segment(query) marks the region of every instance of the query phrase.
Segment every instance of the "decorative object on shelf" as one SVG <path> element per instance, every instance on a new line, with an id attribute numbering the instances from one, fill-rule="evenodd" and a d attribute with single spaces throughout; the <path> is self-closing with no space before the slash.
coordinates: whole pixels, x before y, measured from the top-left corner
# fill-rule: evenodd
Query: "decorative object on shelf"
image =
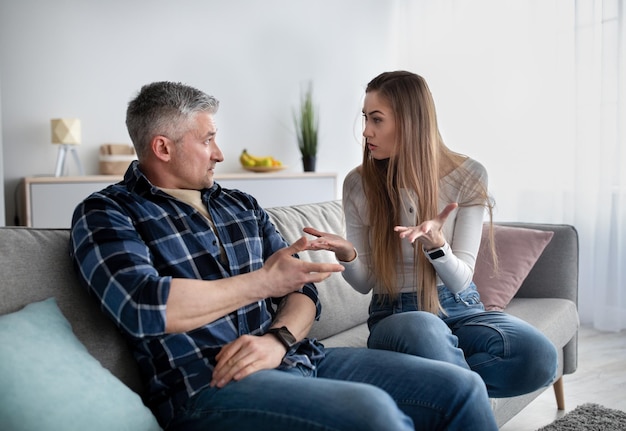
<path id="1" fill-rule="evenodd" d="M 310 82 L 307 90 L 301 96 L 299 110 L 294 112 L 293 118 L 296 131 L 297 139 L 302 158 L 304 172 L 315 172 L 316 159 L 318 140 L 318 135 L 319 119 L 313 103 L 312 90 L 312 85 Z"/>
<path id="2" fill-rule="evenodd" d="M 129 144 L 117 144 L 109 143 L 107 144 L 101 144 L 99 152 L 99 171 L 101 175 L 123 175 L 126 171 L 130 163 L 138 157 L 133 146 Z"/>
<path id="3" fill-rule="evenodd" d="M 51 128 L 52 144 L 60 144 L 55 171 L 55 177 L 59 177 L 66 174 L 66 159 L 69 151 L 71 153 L 78 168 L 81 175 L 85 175 L 75 146 L 81 144 L 81 124 L 79 119 L 75 118 L 61 118 L 59 119 L 51 119 Z"/>
<path id="4" fill-rule="evenodd" d="M 282 166 L 270 166 L 266 167 L 262 166 L 244 166 L 244 169 L 253 172 L 261 173 L 268 172 L 274 172 L 282 170 L 288 167 L 284 165 L 280 165 Z"/>
<path id="5" fill-rule="evenodd" d="M 282 162 L 272 156 L 264 156 L 262 157 L 253 155 L 249 153 L 244 149 L 241 154 L 239 159 L 240 163 L 244 169 L 255 172 L 269 172 L 281 170 L 286 168 L 286 166 L 282 164 Z"/>

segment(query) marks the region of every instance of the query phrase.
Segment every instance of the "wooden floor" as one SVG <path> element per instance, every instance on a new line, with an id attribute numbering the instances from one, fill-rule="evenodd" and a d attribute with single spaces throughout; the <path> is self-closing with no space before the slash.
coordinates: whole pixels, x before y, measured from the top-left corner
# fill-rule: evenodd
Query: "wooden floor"
<path id="1" fill-rule="evenodd" d="M 579 347 L 578 368 L 575 373 L 564 376 L 565 411 L 557 411 L 554 394 L 551 388 L 547 390 L 501 428 L 500 431 L 533 431 L 552 422 L 582 403 L 597 403 L 606 407 L 626 411 L 626 331 L 616 333 L 602 332 L 586 327 L 581 327 L 579 333 Z"/>

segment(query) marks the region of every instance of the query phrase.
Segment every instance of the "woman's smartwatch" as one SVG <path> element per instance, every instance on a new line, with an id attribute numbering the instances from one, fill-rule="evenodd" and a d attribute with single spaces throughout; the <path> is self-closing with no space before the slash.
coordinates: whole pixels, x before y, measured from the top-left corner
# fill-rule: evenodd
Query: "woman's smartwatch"
<path id="1" fill-rule="evenodd" d="M 444 244 L 440 247 L 431 250 L 427 250 L 423 249 L 424 253 L 428 256 L 429 260 L 433 261 L 442 257 L 446 256 L 446 250 L 449 250 L 449 246 L 447 242 L 444 241 Z"/>
<path id="2" fill-rule="evenodd" d="M 435 260 L 444 256 L 445 256 L 445 252 L 443 248 L 444 247 L 441 247 L 436 249 L 428 251 L 427 253 L 429 257 L 431 260 Z"/>

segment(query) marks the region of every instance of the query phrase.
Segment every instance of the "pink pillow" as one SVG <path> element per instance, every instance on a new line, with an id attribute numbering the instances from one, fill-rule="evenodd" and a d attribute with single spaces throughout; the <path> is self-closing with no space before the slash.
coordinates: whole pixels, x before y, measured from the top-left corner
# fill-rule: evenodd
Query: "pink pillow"
<path id="1" fill-rule="evenodd" d="M 486 223 L 483 227 L 482 239 L 477 257 L 473 279 L 486 310 L 504 310 L 516 293 L 541 254 L 554 235 L 554 232 L 523 228 L 494 225 L 494 237 L 499 267 L 498 273 L 494 274 L 493 264 L 489 246 L 489 227 Z"/>

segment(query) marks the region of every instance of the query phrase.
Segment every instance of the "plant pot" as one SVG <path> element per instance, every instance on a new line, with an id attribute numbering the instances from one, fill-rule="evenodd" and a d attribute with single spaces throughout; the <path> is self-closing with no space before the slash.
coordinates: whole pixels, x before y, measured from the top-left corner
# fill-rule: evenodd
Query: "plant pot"
<path id="1" fill-rule="evenodd" d="M 316 157 L 314 156 L 303 156 L 302 158 L 303 168 L 304 172 L 315 172 L 316 162 Z"/>

